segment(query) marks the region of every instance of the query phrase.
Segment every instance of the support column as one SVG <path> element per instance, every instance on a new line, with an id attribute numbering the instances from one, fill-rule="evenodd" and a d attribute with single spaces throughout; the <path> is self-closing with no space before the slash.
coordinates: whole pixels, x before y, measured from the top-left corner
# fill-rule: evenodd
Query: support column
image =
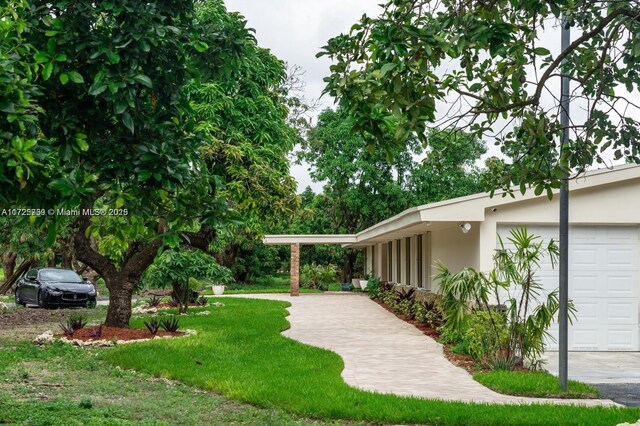
<path id="1" fill-rule="evenodd" d="M 291 245 L 291 252 L 290 281 L 291 279 L 290 288 L 290 296 L 299 296 L 299 262 L 300 246 L 297 242 Z"/>

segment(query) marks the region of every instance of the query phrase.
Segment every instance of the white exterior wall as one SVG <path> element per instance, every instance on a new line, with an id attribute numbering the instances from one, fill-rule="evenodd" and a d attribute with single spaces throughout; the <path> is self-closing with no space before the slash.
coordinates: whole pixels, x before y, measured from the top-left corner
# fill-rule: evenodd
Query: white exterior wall
<path id="1" fill-rule="evenodd" d="M 442 263 L 452 272 L 457 272 L 466 267 L 479 268 L 479 244 L 480 232 L 478 223 L 472 222 L 471 230 L 465 235 L 457 225 L 447 228 L 431 231 L 431 245 L 432 251 L 431 256 L 432 262 L 431 273 L 432 291 L 437 291 L 437 283 L 432 279 L 437 273 L 435 265 L 438 261 Z"/>
<path id="2" fill-rule="evenodd" d="M 569 206 L 569 220 L 572 225 L 583 224 L 640 224 L 640 188 L 636 182 L 622 182 L 580 191 L 571 191 Z M 497 235 L 498 224 L 520 225 L 525 224 L 544 224 L 557 225 L 559 218 L 559 196 L 555 195 L 551 201 L 544 197 L 505 205 L 498 206 L 495 212 L 491 208 L 487 208 L 484 222 L 480 226 L 480 257 L 479 266 L 482 271 L 490 271 L 493 266 L 492 256 L 497 245 Z"/>

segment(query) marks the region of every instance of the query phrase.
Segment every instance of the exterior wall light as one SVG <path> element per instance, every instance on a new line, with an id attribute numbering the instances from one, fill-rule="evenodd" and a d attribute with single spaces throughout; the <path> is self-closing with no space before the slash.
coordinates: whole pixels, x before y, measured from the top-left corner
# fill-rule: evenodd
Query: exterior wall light
<path id="1" fill-rule="evenodd" d="M 460 222 L 458 225 L 463 233 L 466 234 L 471 230 L 471 224 L 467 222 Z"/>

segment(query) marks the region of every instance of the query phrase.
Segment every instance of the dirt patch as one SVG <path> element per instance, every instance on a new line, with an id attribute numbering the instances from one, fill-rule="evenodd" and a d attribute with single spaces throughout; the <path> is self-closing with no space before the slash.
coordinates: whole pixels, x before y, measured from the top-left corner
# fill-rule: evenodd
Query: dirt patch
<path id="1" fill-rule="evenodd" d="M 27 336 L 33 336 L 48 330 L 54 329 L 59 330 L 58 324 L 63 323 L 70 317 L 80 315 L 87 317 L 99 315 L 100 313 L 94 309 L 47 309 L 25 308 L 19 307 L 0 313 L 0 339 L 17 340 L 22 340 Z"/>
<path id="2" fill-rule="evenodd" d="M 93 327 L 89 327 L 77 330 L 71 337 L 61 334 L 55 335 L 70 340 L 80 340 L 84 342 L 100 340 L 113 341 L 127 341 L 149 339 L 156 337 L 174 337 L 187 335 L 183 331 L 172 332 L 168 332 L 164 330 L 159 330 L 155 335 L 146 329 L 122 328 L 103 326 L 97 326 Z M 101 329 L 101 336 L 95 334 Z"/>

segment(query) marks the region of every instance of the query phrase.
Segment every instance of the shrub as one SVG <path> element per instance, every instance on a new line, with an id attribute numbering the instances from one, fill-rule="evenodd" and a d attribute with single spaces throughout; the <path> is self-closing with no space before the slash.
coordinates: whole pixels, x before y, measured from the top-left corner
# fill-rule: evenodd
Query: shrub
<path id="1" fill-rule="evenodd" d="M 418 321 L 426 324 L 433 328 L 437 329 L 441 327 L 443 323 L 443 316 L 442 303 L 438 300 L 434 301 L 430 301 L 414 302 L 415 319 Z"/>
<path id="2" fill-rule="evenodd" d="M 506 350 L 499 350 L 495 352 L 488 355 L 487 360 L 487 366 L 495 371 L 512 371 L 515 367 L 517 363 L 515 358 L 512 353 L 510 353 Z"/>
<path id="3" fill-rule="evenodd" d="M 327 291 L 330 284 L 337 282 L 337 269 L 335 265 L 329 265 L 325 266 L 317 265 L 315 262 L 311 264 L 303 266 L 301 272 L 303 276 L 306 288 L 317 289 Z"/>
<path id="4" fill-rule="evenodd" d="M 464 335 L 464 339 L 468 344 L 469 354 L 479 361 L 485 360 L 489 355 L 494 354 L 501 350 L 508 348 L 509 333 L 504 315 L 494 310 L 480 310 L 475 312 L 469 317 Z"/>
<path id="5" fill-rule="evenodd" d="M 450 351 L 455 354 L 460 355 L 468 355 L 469 353 L 469 344 L 466 339 L 463 338 L 450 348 Z"/>
<path id="6" fill-rule="evenodd" d="M 376 277 L 369 280 L 366 291 L 369 293 L 369 297 L 372 299 L 376 299 L 380 296 L 382 288 L 382 284 L 380 278 Z"/>
<path id="7" fill-rule="evenodd" d="M 144 322 L 145 327 L 149 330 L 152 335 L 156 335 L 161 325 L 160 320 L 156 318 L 152 318 L 151 320 L 147 321 Z"/>
<path id="8" fill-rule="evenodd" d="M 489 322 L 485 335 L 493 335 L 499 342 L 502 329 L 506 328 L 508 332 L 508 342 L 506 346 L 506 360 L 515 360 L 516 365 L 534 365 L 544 351 L 544 337 L 550 337 L 547 331 L 558 311 L 559 305 L 557 290 L 550 292 L 543 301 L 539 296 L 546 293 L 534 274 L 547 255 L 554 266 L 558 255 L 558 248 L 553 239 L 545 246 L 539 238 L 528 233 L 525 227 L 511 230 L 511 235 L 508 239 L 514 248 L 506 249 L 502 238 L 498 236 L 500 246 L 496 251 L 494 257 L 494 269 L 488 273 L 480 273 L 470 268 L 464 269 L 457 273 L 452 273 L 442 264 L 437 265 L 439 272 L 437 276 L 443 296 L 444 324 L 442 329 L 462 335 L 470 315 L 477 309 L 490 310 L 489 301 L 502 305 L 501 300 L 506 298 L 504 308 L 506 323 Z M 570 320 L 575 317 L 575 307 L 569 302 Z"/>
<path id="9" fill-rule="evenodd" d="M 161 325 L 164 330 L 168 332 L 174 332 L 178 331 L 179 327 L 180 327 L 178 318 L 174 316 L 171 316 L 167 318 L 163 318 L 161 321 Z"/>
<path id="10" fill-rule="evenodd" d="M 204 307 L 205 306 L 208 304 L 209 300 L 207 297 L 203 296 L 196 301 L 196 305 Z"/>

